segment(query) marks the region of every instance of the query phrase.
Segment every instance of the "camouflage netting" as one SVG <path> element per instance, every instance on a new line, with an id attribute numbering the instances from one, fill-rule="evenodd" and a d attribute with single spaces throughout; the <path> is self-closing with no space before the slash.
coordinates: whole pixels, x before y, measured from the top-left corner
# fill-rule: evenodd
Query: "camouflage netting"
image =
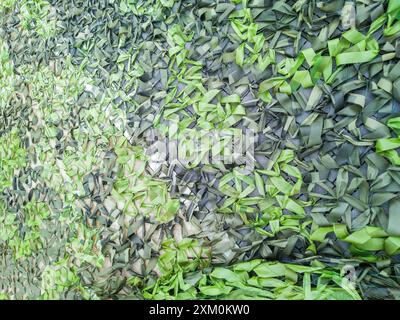
<path id="1" fill-rule="evenodd" d="M 0 11 L 0 297 L 12 299 L 215 299 L 396 299 L 400 297 L 400 159 L 396 151 L 400 146 L 400 39 L 400 0 L 329 1 L 211 0 L 1 0 Z M 255 133 L 255 144 L 240 161 L 215 163 L 175 161 L 170 157 L 160 164 L 150 138 L 156 128 L 170 145 L 183 142 L 184 133 L 238 130 Z M 219 156 L 225 151 L 210 144 L 206 151 Z M 184 145 L 193 150 L 193 140 Z M 342 277 L 350 269 L 350 278 Z"/>

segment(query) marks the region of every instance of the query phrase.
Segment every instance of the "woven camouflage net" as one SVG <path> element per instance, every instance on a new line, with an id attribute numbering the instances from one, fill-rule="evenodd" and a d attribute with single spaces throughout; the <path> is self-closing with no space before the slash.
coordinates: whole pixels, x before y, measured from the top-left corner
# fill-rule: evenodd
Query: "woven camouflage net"
<path id="1" fill-rule="evenodd" d="M 3 299 L 398 299 L 399 295 L 400 209 L 400 140 L 400 2 L 395 0 L 339 1 L 284 1 L 252 0 L 211 1 L 137 0 L 7 0 L 0 3 L 0 295 Z M 198 151 L 199 158 L 185 157 Z M 218 143 L 210 137 L 218 133 Z M 173 153 L 179 148 L 185 155 Z"/>

